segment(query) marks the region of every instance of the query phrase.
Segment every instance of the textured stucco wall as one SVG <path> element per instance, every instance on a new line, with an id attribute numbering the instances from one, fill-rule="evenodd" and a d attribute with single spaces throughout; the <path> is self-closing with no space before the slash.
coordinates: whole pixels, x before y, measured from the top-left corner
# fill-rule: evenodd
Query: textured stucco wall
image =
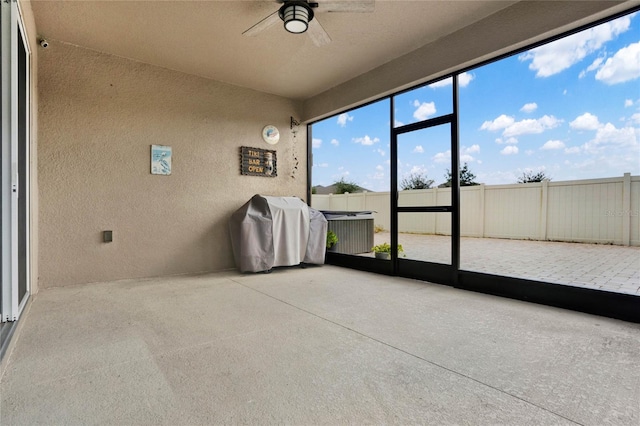
<path id="1" fill-rule="evenodd" d="M 289 116 L 299 117 L 300 105 L 290 100 L 152 66 L 53 41 L 39 57 L 39 130 L 38 153 L 39 190 L 39 274 L 40 286 L 47 287 L 128 278 L 222 270 L 234 267 L 228 232 L 229 215 L 255 194 L 297 196 L 304 199 L 306 194 L 306 133 L 303 125 L 294 139 L 289 130 Z M 281 139 L 277 145 L 278 177 L 270 178 L 241 176 L 239 172 L 239 146 L 248 146 L 273 149 L 261 139 L 261 129 L 267 124 L 275 124 L 281 130 Z M 173 168 L 171 176 L 150 175 L 150 147 L 153 143 L 173 147 Z M 114 242 L 102 243 L 102 230 L 114 230 Z M 293 178 L 294 156 L 300 164 Z"/>

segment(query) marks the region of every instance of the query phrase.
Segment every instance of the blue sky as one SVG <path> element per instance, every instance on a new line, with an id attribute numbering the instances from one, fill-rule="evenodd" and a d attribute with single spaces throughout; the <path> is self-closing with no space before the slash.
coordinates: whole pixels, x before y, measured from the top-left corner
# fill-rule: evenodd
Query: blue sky
<path id="1" fill-rule="evenodd" d="M 542 171 L 554 181 L 622 176 L 626 172 L 640 176 L 640 14 L 632 14 L 528 51 L 470 71 L 460 76 L 460 163 L 467 163 L 479 182 L 490 184 L 515 183 L 522 173 Z M 329 185 L 343 177 L 373 191 L 389 191 L 390 174 L 390 129 L 389 100 L 382 101 L 326 119 L 313 125 L 313 185 Z M 401 135 L 398 142 L 398 176 L 400 181 L 411 173 L 421 173 L 439 184 L 444 182 L 446 170 L 451 168 L 449 125 Z M 395 97 L 394 126 L 402 125 L 452 113 L 452 85 L 449 79 Z"/>

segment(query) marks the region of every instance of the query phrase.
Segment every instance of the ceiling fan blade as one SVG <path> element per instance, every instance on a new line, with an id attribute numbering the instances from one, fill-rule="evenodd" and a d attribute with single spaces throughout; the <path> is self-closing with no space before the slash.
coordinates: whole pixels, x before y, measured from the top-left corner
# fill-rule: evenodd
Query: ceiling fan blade
<path id="1" fill-rule="evenodd" d="M 320 12 L 357 12 L 361 13 L 372 12 L 375 10 L 375 0 L 354 0 L 332 1 L 325 1 L 319 0 L 316 10 Z"/>
<path id="2" fill-rule="evenodd" d="M 281 20 L 278 14 L 278 10 L 277 10 L 271 14 L 248 29 L 241 33 L 246 36 L 255 36 L 261 32 L 267 29 L 277 23 L 282 21 Z"/>
<path id="3" fill-rule="evenodd" d="M 330 43 L 331 39 L 327 32 L 324 29 L 317 19 L 313 19 L 313 20 L 309 22 L 308 33 L 314 44 L 319 47 L 323 46 Z"/>

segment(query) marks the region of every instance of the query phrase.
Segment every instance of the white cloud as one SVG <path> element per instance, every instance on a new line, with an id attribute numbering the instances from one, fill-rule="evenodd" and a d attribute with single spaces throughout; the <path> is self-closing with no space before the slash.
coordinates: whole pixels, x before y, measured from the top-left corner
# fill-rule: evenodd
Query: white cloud
<path id="1" fill-rule="evenodd" d="M 480 128 L 480 130 L 485 130 L 494 131 L 503 129 L 508 127 L 513 124 L 515 120 L 514 117 L 508 116 L 503 114 L 498 117 L 492 121 L 485 121 Z"/>
<path id="2" fill-rule="evenodd" d="M 464 146 L 461 147 L 461 153 L 466 154 L 476 153 L 480 152 L 480 146 L 477 144 L 475 144 L 468 148 Z"/>
<path id="3" fill-rule="evenodd" d="M 435 115 L 436 111 L 435 103 L 433 102 L 425 103 L 427 102 L 420 103 L 418 100 L 414 101 L 414 105 L 417 109 L 413 112 L 413 117 L 421 121 L 426 119 L 430 116 Z"/>
<path id="4" fill-rule="evenodd" d="M 404 123 L 398 120 L 395 120 L 394 122 L 394 126 L 395 128 L 400 127 L 404 125 Z"/>
<path id="5" fill-rule="evenodd" d="M 536 110 L 538 106 L 537 103 L 533 102 L 534 103 L 527 103 L 519 110 L 526 113 L 530 113 Z"/>
<path id="6" fill-rule="evenodd" d="M 460 88 L 461 87 L 467 87 L 469 84 L 475 77 L 474 75 L 467 72 L 463 72 L 465 73 L 460 74 L 458 79 Z"/>
<path id="7" fill-rule="evenodd" d="M 605 63 L 599 68 L 595 76 L 595 79 L 603 82 L 608 85 L 611 85 L 633 80 L 640 77 L 640 41 L 623 48 L 616 52 L 613 57 L 607 59 Z"/>
<path id="8" fill-rule="evenodd" d="M 476 160 L 475 159 L 471 154 L 478 153 L 480 152 L 480 146 L 477 144 L 475 144 L 470 147 L 468 147 L 462 146 L 460 150 L 460 162 L 465 163 L 470 163 Z"/>
<path id="9" fill-rule="evenodd" d="M 383 169 L 385 168 L 381 165 L 377 165 L 376 168 L 376 170 L 381 171 L 385 170 Z"/>
<path id="10" fill-rule="evenodd" d="M 365 137 L 358 138 L 354 138 L 351 140 L 355 143 L 361 144 L 367 146 L 373 145 L 374 144 L 380 142 L 380 139 L 376 137 L 372 139 L 367 135 L 363 136 Z"/>
<path id="11" fill-rule="evenodd" d="M 450 162 L 451 156 L 451 152 L 452 151 L 448 150 L 447 151 L 438 153 L 433 157 L 433 161 L 437 163 L 446 163 Z"/>
<path id="12" fill-rule="evenodd" d="M 314 164 L 315 167 L 326 168 L 330 165 L 327 163 L 321 163 L 319 164 Z"/>
<path id="13" fill-rule="evenodd" d="M 633 100 L 629 99 L 626 99 L 624 103 L 625 108 L 626 107 L 630 107 L 633 106 L 634 103 Z"/>
<path id="14" fill-rule="evenodd" d="M 320 148 L 322 144 L 322 140 L 321 139 L 313 138 L 312 141 L 312 147 L 315 148 Z"/>
<path id="15" fill-rule="evenodd" d="M 417 145 L 419 146 L 416 146 L 412 152 L 415 153 L 424 153 L 424 149 L 423 148 L 421 145 Z"/>
<path id="16" fill-rule="evenodd" d="M 580 147 L 588 153 L 597 153 L 602 152 L 605 148 L 616 147 L 626 147 L 636 151 L 640 148 L 640 144 L 637 139 L 640 135 L 640 130 L 633 127 L 616 128 L 613 124 L 607 123 L 598 129 L 594 138 Z"/>
<path id="17" fill-rule="evenodd" d="M 525 154 L 528 156 L 532 155 L 532 153 L 533 155 L 535 151 L 531 150 L 527 150 L 526 149 Z"/>
<path id="18" fill-rule="evenodd" d="M 603 57 L 597 57 L 587 69 L 580 72 L 579 77 L 580 78 L 584 78 L 588 72 L 594 71 L 594 70 L 598 69 L 603 62 L 605 58 Z"/>
<path id="19" fill-rule="evenodd" d="M 586 72 L 594 71 L 594 70 L 598 69 L 605 59 L 605 57 L 601 56 L 597 58 L 596 58 L 588 68 L 587 66 Z"/>
<path id="20" fill-rule="evenodd" d="M 428 86 L 429 87 L 433 89 L 444 87 L 452 85 L 453 81 L 454 80 L 450 77 L 446 78 L 437 82 L 433 83 Z"/>
<path id="21" fill-rule="evenodd" d="M 458 76 L 458 82 L 460 87 L 467 87 L 471 81 L 475 79 L 475 75 L 467 72 L 464 72 Z M 429 87 L 434 89 L 453 85 L 453 79 L 450 77 L 439 81 L 428 86 Z"/>
<path id="22" fill-rule="evenodd" d="M 576 154 L 580 153 L 580 147 L 575 146 L 573 147 L 565 148 L 564 152 L 567 154 Z"/>
<path id="23" fill-rule="evenodd" d="M 339 141 L 336 139 L 332 139 L 330 142 L 331 144 L 335 146 L 339 146 Z"/>
<path id="24" fill-rule="evenodd" d="M 586 112 L 571 122 L 569 124 L 571 128 L 579 130 L 594 130 L 598 129 L 601 125 L 598 119 L 598 117 L 590 113 Z"/>
<path id="25" fill-rule="evenodd" d="M 422 165 L 418 166 L 412 166 L 411 171 L 410 169 L 409 175 L 414 174 L 418 174 L 427 175 L 428 173 L 427 174 L 428 170 L 423 166 Z"/>
<path id="26" fill-rule="evenodd" d="M 549 116 L 545 115 L 538 119 L 527 119 L 516 122 L 507 127 L 503 132 L 503 136 L 508 137 L 513 137 L 525 134 L 538 134 L 550 129 L 557 127 L 564 121 L 553 116 Z"/>
<path id="27" fill-rule="evenodd" d="M 634 113 L 630 118 L 631 122 L 635 124 L 640 126 L 640 113 Z"/>
<path id="28" fill-rule="evenodd" d="M 386 154 L 387 153 L 383 150 L 379 148 L 374 151 L 375 152 L 376 152 L 380 154 L 381 156 L 385 156 Z"/>
<path id="29" fill-rule="evenodd" d="M 353 121 L 354 117 L 349 115 L 348 113 L 343 113 L 338 116 L 337 123 L 342 127 L 346 127 L 347 122 Z"/>
<path id="30" fill-rule="evenodd" d="M 549 140 L 539 149 L 544 150 L 554 150 L 561 149 L 565 148 L 565 144 L 562 141 L 558 140 Z"/>
<path id="31" fill-rule="evenodd" d="M 588 55 L 599 49 L 606 43 L 629 29 L 631 20 L 630 16 L 625 16 L 620 18 L 572 35 L 533 49 L 519 56 L 520 61 L 530 61 L 529 69 L 536 72 L 536 77 L 549 77 L 562 71 L 581 61 Z"/>
<path id="32" fill-rule="evenodd" d="M 621 128 L 616 128 L 612 123 L 608 123 L 599 127 L 594 138 L 581 146 L 578 150 L 572 149 L 570 153 L 579 152 L 583 152 L 592 156 L 598 156 L 598 162 L 604 167 L 613 168 L 614 164 L 619 169 L 633 169 L 638 167 L 638 160 L 640 153 L 640 144 L 638 140 L 640 137 L 640 129 L 628 126 Z"/>
<path id="33" fill-rule="evenodd" d="M 504 148 L 504 149 L 500 151 L 501 154 L 506 155 L 514 155 L 518 153 L 519 151 L 518 147 L 514 145 L 509 145 Z"/>

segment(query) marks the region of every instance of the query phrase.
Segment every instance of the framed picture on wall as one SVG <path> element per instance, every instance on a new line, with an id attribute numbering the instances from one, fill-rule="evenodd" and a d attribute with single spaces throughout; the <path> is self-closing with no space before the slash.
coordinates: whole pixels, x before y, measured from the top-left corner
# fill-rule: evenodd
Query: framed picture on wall
<path id="1" fill-rule="evenodd" d="M 172 150 L 171 146 L 151 145 L 151 174 L 160 175 L 171 175 L 172 163 Z"/>

